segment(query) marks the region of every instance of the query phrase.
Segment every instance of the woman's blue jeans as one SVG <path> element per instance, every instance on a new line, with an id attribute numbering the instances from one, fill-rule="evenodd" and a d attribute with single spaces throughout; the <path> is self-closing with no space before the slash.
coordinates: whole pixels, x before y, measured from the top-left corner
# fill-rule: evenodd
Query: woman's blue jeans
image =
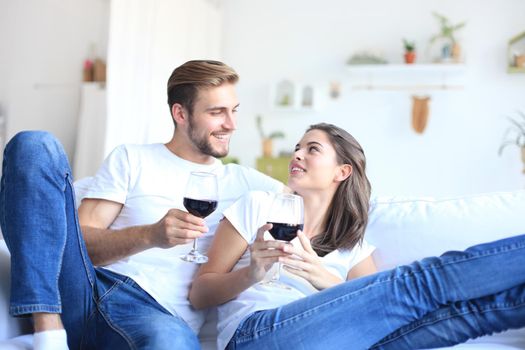
<path id="1" fill-rule="evenodd" d="M 350 281 L 278 308 L 256 312 L 243 321 L 228 345 L 227 349 L 371 349 L 409 350 L 449 346 L 486 334 L 525 326 L 525 234 L 490 243 L 474 246 L 463 252 L 453 251 L 438 257 L 427 258 L 409 265 Z"/>
<path id="2" fill-rule="evenodd" d="M 200 349 L 196 335 L 181 318 L 168 312 L 130 278 L 99 268 L 94 268 L 88 256 L 78 222 L 71 173 L 65 152 L 53 136 L 45 132 L 23 132 L 16 135 L 5 147 L 0 195 L 0 223 L 5 240 L 11 254 L 11 315 L 18 316 L 41 312 L 60 313 L 67 332 L 68 344 L 71 349 Z"/>

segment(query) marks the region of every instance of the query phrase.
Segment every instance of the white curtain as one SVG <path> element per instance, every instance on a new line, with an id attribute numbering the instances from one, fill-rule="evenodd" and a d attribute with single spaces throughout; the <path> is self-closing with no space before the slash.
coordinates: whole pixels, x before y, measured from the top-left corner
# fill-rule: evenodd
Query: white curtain
<path id="1" fill-rule="evenodd" d="M 221 35 L 221 12 L 217 1 L 203 0 L 112 0 L 111 5 L 108 55 L 107 116 L 104 156 L 116 146 L 123 143 L 167 142 L 173 134 L 173 127 L 166 97 L 166 84 L 170 74 L 175 67 L 191 59 L 220 59 Z"/>

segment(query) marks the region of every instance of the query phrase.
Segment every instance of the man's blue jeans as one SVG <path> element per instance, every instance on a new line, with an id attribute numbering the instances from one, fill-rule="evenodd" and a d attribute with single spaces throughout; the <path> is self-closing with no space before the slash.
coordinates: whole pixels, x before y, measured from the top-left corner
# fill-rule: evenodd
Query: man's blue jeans
<path id="1" fill-rule="evenodd" d="M 0 223 L 5 240 L 11 254 L 11 315 L 18 316 L 39 312 L 60 313 L 67 332 L 69 348 L 74 349 L 196 349 L 200 347 L 196 335 L 181 318 L 168 312 L 130 278 L 99 268 L 94 268 L 88 256 L 79 226 L 75 204 L 71 172 L 65 152 L 53 136 L 45 132 L 23 132 L 16 135 L 5 147 L 0 195 Z"/>
<path id="2" fill-rule="evenodd" d="M 410 350 L 448 346 L 482 335 L 525 326 L 525 234 L 495 242 L 474 246 L 463 252 L 448 252 L 439 257 L 427 258 L 409 265 L 350 281 L 278 308 L 256 312 L 243 321 L 228 345 L 227 349 L 374 349 Z"/>

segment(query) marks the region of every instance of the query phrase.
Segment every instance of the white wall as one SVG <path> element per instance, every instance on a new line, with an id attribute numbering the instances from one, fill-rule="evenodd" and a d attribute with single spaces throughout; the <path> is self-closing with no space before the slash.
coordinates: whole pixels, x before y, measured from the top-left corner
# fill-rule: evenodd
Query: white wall
<path id="1" fill-rule="evenodd" d="M 5 34 L 7 31 L 6 23 L 7 19 L 6 11 L 0 11 L 0 117 L 5 113 L 6 93 L 7 59 Z M 0 0 L 0 9 L 4 7 L 4 3 L 8 0 Z M 2 148 L 3 142 L 4 141 L 0 139 L 0 151 Z M 6 136 L 1 134 L 0 134 L 0 138 Z"/>
<path id="2" fill-rule="evenodd" d="M 509 38 L 525 29 L 523 17 L 525 2 L 518 0 L 489 0 L 481 2 L 472 0 L 434 0 L 430 1 L 404 0 L 391 1 L 385 0 L 360 1 L 328 0 L 324 1 L 300 0 L 224 0 L 223 56 L 225 61 L 237 69 L 241 76 L 239 93 L 241 106 L 238 131 L 232 142 L 232 155 L 238 156 L 244 164 L 253 165 L 255 157 L 261 154 L 258 136 L 254 126 L 254 116 L 259 113 L 265 116 L 266 131 L 283 130 L 287 135 L 286 139 L 277 143 L 279 149 L 291 150 L 309 124 L 323 121 L 332 122 L 347 129 L 362 143 L 368 157 L 369 175 L 376 194 L 427 195 L 448 195 L 523 188 L 525 184 L 517 149 L 508 149 L 500 158 L 496 153 L 508 121 L 504 118 L 518 109 L 525 110 L 525 74 L 507 75 L 506 70 L 506 47 Z M 456 91 L 417 91 L 430 94 L 432 99 L 429 123 L 424 135 L 417 135 L 410 128 L 411 92 L 357 91 L 352 89 L 351 75 L 345 69 L 345 62 L 352 54 L 367 49 L 382 51 L 391 62 L 401 62 L 402 48 L 401 39 L 405 37 L 416 41 L 419 56 L 425 56 L 428 39 L 439 30 L 437 22 L 431 15 L 433 10 L 444 14 L 454 22 L 467 20 L 468 24 L 459 34 L 466 60 L 466 70 L 461 79 L 465 89 Z M 306 113 L 285 113 L 273 111 L 268 102 L 268 92 L 271 84 L 284 78 L 305 81 L 327 86 L 332 80 L 342 83 L 342 97 L 327 102 L 319 111 Z"/>
<path id="3" fill-rule="evenodd" d="M 8 138 L 23 129 L 43 129 L 53 132 L 63 144 L 70 158 L 74 151 L 80 86 L 83 60 L 90 54 L 90 47 L 92 43 L 96 44 L 98 55 L 105 57 L 106 53 L 109 10 L 109 0 L 27 0 L 23 1 L 11 0 L 0 0 L 0 47 L 1 61 L 0 104 L 4 106 L 8 121 Z"/>

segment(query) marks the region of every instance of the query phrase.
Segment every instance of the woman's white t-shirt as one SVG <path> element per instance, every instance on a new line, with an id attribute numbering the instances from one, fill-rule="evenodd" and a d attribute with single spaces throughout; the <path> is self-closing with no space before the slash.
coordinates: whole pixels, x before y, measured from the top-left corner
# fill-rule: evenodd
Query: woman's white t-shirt
<path id="1" fill-rule="evenodd" d="M 211 172 L 217 174 L 219 185 L 219 198 L 217 210 L 205 219 L 209 230 L 198 242 L 198 249 L 203 252 L 207 251 L 224 210 L 230 206 L 239 198 L 251 190 L 262 190 L 283 191 L 283 184 L 253 169 L 233 164 L 223 165 L 219 160 L 207 165 L 194 163 L 180 158 L 171 152 L 162 144 L 150 144 L 146 145 L 123 145 L 116 148 L 107 158 L 95 177 L 85 197 L 109 200 L 123 204 L 121 211 L 109 228 L 120 229 L 132 226 L 153 224 L 163 218 L 170 209 L 180 209 L 184 211 L 183 201 L 186 185 L 190 172 L 195 171 Z M 169 249 L 154 248 L 146 250 L 106 266 L 104 268 L 130 277 L 169 311 L 182 317 L 197 334 L 204 320 L 205 312 L 193 309 L 188 300 L 188 291 L 198 265 L 182 261 L 179 256 L 190 251 L 192 243 L 182 245 L 178 245 Z"/>
<path id="2" fill-rule="evenodd" d="M 272 309 L 289 303 L 317 292 L 316 288 L 312 286 L 309 282 L 282 269 L 280 280 L 291 286 L 290 290 L 275 287 L 256 284 L 241 293 L 234 299 L 218 307 L 218 335 L 217 344 L 219 349 L 224 349 L 234 334 L 241 321 L 249 315 L 260 310 Z M 276 193 L 258 191 L 254 191 L 243 197 L 230 207 L 224 211 L 224 215 L 248 243 L 253 244 L 259 227 L 266 223 L 271 204 Z M 345 280 L 350 269 L 370 255 L 375 248 L 364 240 L 361 245 L 356 246 L 351 250 L 335 250 L 321 258 L 324 266 L 331 272 Z M 248 248 L 232 270 L 236 270 L 248 266 L 250 262 L 250 252 Z M 298 247 L 302 246 L 296 237 L 291 243 Z M 271 269 L 267 274 L 267 279 L 275 272 Z M 267 239 L 272 239 L 269 233 Z"/>

